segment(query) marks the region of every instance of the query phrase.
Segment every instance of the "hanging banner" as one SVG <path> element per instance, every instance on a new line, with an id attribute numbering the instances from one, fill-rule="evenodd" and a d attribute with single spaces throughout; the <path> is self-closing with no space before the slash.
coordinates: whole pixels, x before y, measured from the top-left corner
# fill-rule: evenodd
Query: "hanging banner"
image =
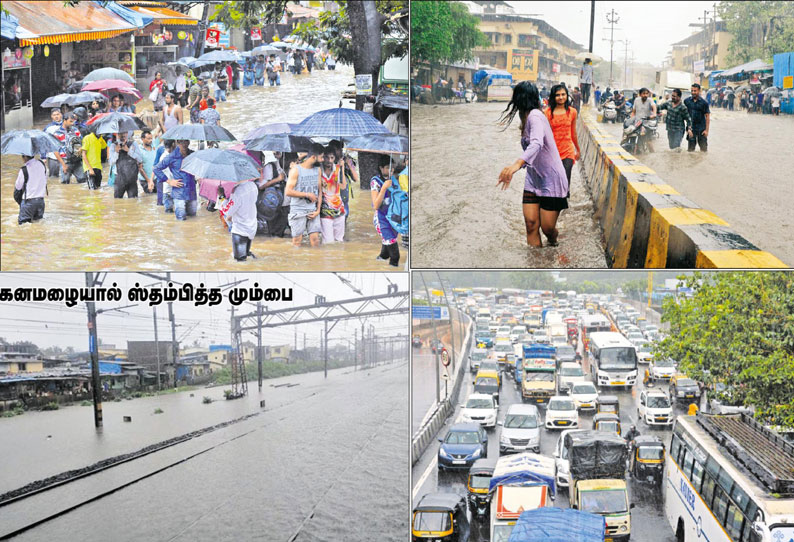
<path id="1" fill-rule="evenodd" d="M 367 95 L 372 94 L 372 74 L 359 74 L 355 76 L 356 78 L 356 95 Z"/>
<path id="2" fill-rule="evenodd" d="M 208 28 L 206 32 L 206 38 L 205 43 L 207 47 L 218 47 L 221 32 L 218 29 Z"/>
<path id="3" fill-rule="evenodd" d="M 512 49 L 510 55 L 508 66 L 508 70 L 513 76 L 513 81 L 523 81 L 521 80 L 536 81 L 538 78 L 538 65 L 539 51 L 528 49 Z"/>
<path id="4" fill-rule="evenodd" d="M 552 72 L 555 73 L 559 73 L 560 71 L 560 65 L 556 63 L 553 63 L 552 66 Z"/>
<path id="5" fill-rule="evenodd" d="M 705 60 L 699 60 L 693 62 L 693 72 L 697 73 L 705 71 Z"/>
<path id="6" fill-rule="evenodd" d="M 251 39 L 252 41 L 257 40 L 262 40 L 261 29 L 259 28 L 252 28 L 251 31 Z"/>

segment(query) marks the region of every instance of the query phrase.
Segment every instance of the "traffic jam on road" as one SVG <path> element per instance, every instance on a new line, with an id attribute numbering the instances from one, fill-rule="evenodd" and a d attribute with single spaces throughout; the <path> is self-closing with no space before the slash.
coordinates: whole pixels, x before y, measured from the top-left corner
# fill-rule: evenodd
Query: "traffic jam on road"
<path id="1" fill-rule="evenodd" d="M 678 370 L 676 361 L 652 356 L 653 344 L 664 337 L 657 312 L 639 310 L 628 301 L 615 296 L 474 288 L 457 297 L 458 306 L 471 318 L 472 343 L 467 351 L 470 375 L 461 388 L 457 408 L 413 467 L 412 541 L 452 541 L 531 542 L 543 540 L 611 541 L 626 540 L 677 542 L 695 540 L 788 542 L 794 534 L 794 469 L 794 446 L 753 420 L 750 411 L 730 403 L 730 390 L 720 388 L 710 391 Z M 771 478 L 752 474 L 764 469 L 776 473 Z M 728 450 L 719 444 L 728 440 L 736 444 Z M 774 450 L 784 458 L 773 459 L 769 454 Z"/>

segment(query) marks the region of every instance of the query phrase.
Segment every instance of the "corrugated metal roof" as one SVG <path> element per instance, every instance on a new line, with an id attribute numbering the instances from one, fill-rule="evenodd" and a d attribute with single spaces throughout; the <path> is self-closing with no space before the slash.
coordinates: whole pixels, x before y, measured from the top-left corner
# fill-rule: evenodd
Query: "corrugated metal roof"
<path id="1" fill-rule="evenodd" d="M 130 9 L 142 14 L 153 18 L 155 22 L 162 24 L 179 25 L 198 25 L 198 20 L 171 9 L 164 7 L 152 7 L 130 6 Z"/>

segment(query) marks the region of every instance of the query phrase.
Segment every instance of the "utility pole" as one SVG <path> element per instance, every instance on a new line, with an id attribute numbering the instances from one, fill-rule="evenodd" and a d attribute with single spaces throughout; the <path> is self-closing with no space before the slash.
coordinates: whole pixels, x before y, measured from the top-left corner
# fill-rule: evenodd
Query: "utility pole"
<path id="1" fill-rule="evenodd" d="M 176 340 L 175 320 L 173 310 L 173 302 L 168 302 L 168 309 L 169 319 L 171 324 L 172 344 L 172 361 L 174 365 L 174 388 L 177 389 L 176 367 L 178 355 L 178 348 Z M 169 282 L 171 281 L 171 273 L 167 271 L 166 275 Z"/>
<path id="2" fill-rule="evenodd" d="M 589 52 L 592 53 L 593 51 L 594 26 L 595 18 L 595 0 L 591 0 L 591 8 L 590 25 L 589 48 Z"/>
<path id="3" fill-rule="evenodd" d="M 161 391 L 160 373 L 161 369 L 161 364 L 159 348 L 158 330 L 157 325 L 156 305 L 153 305 L 153 315 L 154 333 L 156 354 L 157 368 L 157 388 L 158 392 Z"/>
<path id="4" fill-rule="evenodd" d="M 325 348 L 323 348 L 323 354 L 324 366 L 323 370 L 326 378 L 328 378 L 328 320 L 324 320 L 323 324 L 325 328 Z"/>
<path id="5" fill-rule="evenodd" d="M 95 303 L 92 301 L 87 302 L 89 339 L 89 352 L 91 357 L 92 375 L 92 389 L 95 427 L 100 429 L 103 425 L 101 386 L 98 355 L 97 315 Z M 94 274 L 90 272 L 86 272 L 85 277 L 86 283 L 86 287 L 90 289 L 94 287 Z"/>
<path id="6" fill-rule="evenodd" d="M 431 324 L 433 329 L 433 333 L 436 344 L 439 344 L 435 319 L 433 318 L 431 298 L 429 292 L 423 273 L 418 273 L 422 280 L 423 285 L 426 292 L 428 302 L 431 309 Z M 440 371 L 439 348 L 436 348 L 435 359 L 436 390 L 436 400 L 439 405 L 440 403 Z"/>
<path id="7" fill-rule="evenodd" d="M 446 288 L 442 280 L 439 272 L 436 272 L 442 291 L 444 295 L 444 299 L 448 309 L 449 315 L 450 328 L 451 338 L 451 347 L 452 351 L 451 362 L 452 371 L 454 372 L 455 368 L 456 358 L 455 351 L 455 336 L 454 332 L 455 322 L 453 315 L 446 292 Z"/>
<path id="8" fill-rule="evenodd" d="M 358 351 L 358 331 L 357 327 L 354 331 L 354 371 L 356 371 L 358 367 L 357 361 Z"/>
<path id="9" fill-rule="evenodd" d="M 610 88 L 613 84 L 613 58 L 614 36 L 614 26 L 620 19 L 613 8 L 610 13 L 611 14 L 607 14 L 607 21 L 610 25 L 610 58 L 610 75 L 609 80 Z"/>
<path id="10" fill-rule="evenodd" d="M 261 302 L 257 302 L 257 352 L 258 374 L 258 389 L 261 394 L 263 384 L 262 349 L 262 311 Z"/>
<path id="11" fill-rule="evenodd" d="M 361 365 L 364 369 L 366 356 L 365 355 L 365 349 L 366 345 L 365 338 L 365 321 L 362 321 L 361 326 Z"/>

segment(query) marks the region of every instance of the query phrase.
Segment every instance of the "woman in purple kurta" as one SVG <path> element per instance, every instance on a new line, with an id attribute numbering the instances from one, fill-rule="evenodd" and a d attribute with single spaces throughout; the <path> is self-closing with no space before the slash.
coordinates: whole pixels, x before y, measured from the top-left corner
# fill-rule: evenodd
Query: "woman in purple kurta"
<path id="1" fill-rule="evenodd" d="M 527 242 L 530 246 L 541 247 L 542 241 L 538 229 L 542 229 L 550 246 L 556 246 L 559 233 L 556 226 L 560 211 L 567 208 L 568 182 L 564 167 L 560 158 L 549 122 L 542 112 L 538 90 L 534 84 L 525 81 L 518 84 L 514 89 L 512 97 L 500 120 L 500 124 L 508 127 L 517 112 L 521 121 L 521 143 L 524 150 L 522 156 L 511 165 L 504 168 L 500 174 L 497 186 L 501 184 L 503 190 L 507 189 L 515 173 L 520 169 L 526 167 L 526 173 L 523 196 L 523 212 L 526 226 Z"/>

